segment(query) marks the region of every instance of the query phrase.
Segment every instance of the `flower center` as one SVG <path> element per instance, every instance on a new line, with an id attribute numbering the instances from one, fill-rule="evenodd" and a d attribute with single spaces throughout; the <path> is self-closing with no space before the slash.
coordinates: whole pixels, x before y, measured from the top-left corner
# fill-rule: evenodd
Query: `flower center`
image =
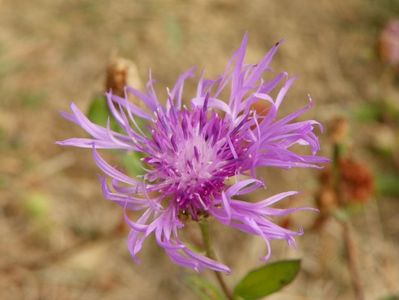
<path id="1" fill-rule="evenodd" d="M 191 111 L 185 110 L 177 111 L 172 108 L 166 112 L 157 112 L 151 132 L 152 134 L 151 155 L 143 160 L 152 168 L 144 177 L 150 182 L 157 182 L 161 187 L 161 191 L 173 201 L 181 214 L 189 214 L 193 219 L 197 219 L 199 214 L 205 214 L 215 197 L 219 196 L 224 186 L 224 180 L 238 173 L 243 160 L 247 158 L 246 154 L 248 142 L 244 141 L 244 137 L 240 136 L 240 130 L 231 130 L 228 123 L 214 112 L 208 113 L 202 108 L 195 108 Z"/>

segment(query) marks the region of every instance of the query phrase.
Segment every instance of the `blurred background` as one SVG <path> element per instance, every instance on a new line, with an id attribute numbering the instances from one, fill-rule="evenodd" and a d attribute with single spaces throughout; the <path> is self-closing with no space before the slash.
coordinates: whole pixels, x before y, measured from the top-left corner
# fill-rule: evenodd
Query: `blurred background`
<path id="1" fill-rule="evenodd" d="M 326 130 L 321 136 L 322 154 L 333 159 L 341 177 L 339 189 L 344 190 L 346 201 L 337 200 L 337 188 L 331 184 L 331 166 L 323 170 L 268 170 L 263 174 L 268 188 L 257 200 L 287 190 L 301 190 L 302 194 L 286 203 L 291 206 L 309 205 L 320 207 L 321 214 L 300 213 L 279 222 L 291 228 L 305 227 L 305 235 L 298 239 L 298 249 L 294 250 L 277 241 L 273 243 L 274 259 L 302 257 L 302 271 L 294 283 L 269 299 L 328 299 L 355 299 L 347 251 L 348 241 L 343 232 L 343 223 L 351 227 L 350 247 L 353 251 L 360 284 L 366 299 L 398 299 L 399 289 L 399 58 L 399 25 L 394 20 L 399 17 L 399 0 L 393 0 L 246 1 L 226 0 L 114 1 L 94 0 L 70 1 L 48 0 L 2 0 L 0 7 L 0 299 L 197 299 L 186 279 L 188 272 L 172 264 L 150 238 L 141 253 L 141 265 L 134 265 L 125 244 L 127 230 L 123 224 L 120 207 L 103 200 L 97 178 L 98 171 L 92 161 L 90 151 L 58 147 L 54 141 L 84 135 L 77 127 L 61 118 L 58 111 L 67 111 L 72 100 L 87 113 L 106 88 L 124 80 L 139 86 L 146 82 L 151 68 L 160 95 L 164 95 L 164 87 L 172 85 L 179 74 L 193 65 L 206 70 L 206 76 L 211 78 L 223 71 L 225 64 L 240 42 L 244 33 L 249 32 L 249 44 L 246 62 L 255 63 L 277 40 L 285 39 L 272 64 L 275 73 L 284 70 L 299 76 L 282 106 L 283 113 L 305 106 L 309 92 L 316 105 L 305 117 L 314 118 L 325 124 Z M 215 224 L 214 231 L 218 256 L 234 270 L 226 279 L 231 286 L 248 270 L 260 265 L 258 258 L 263 254 L 264 246 L 261 241 Z M 124 158 L 110 154 L 108 158 L 116 164 Z M 185 90 L 189 96 L 195 85 L 194 79 Z"/>

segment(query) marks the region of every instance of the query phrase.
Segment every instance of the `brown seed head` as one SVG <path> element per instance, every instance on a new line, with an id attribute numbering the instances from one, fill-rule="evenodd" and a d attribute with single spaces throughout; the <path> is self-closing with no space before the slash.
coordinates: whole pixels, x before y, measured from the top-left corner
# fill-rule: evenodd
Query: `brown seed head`
<path id="1" fill-rule="evenodd" d="M 331 139 L 334 144 L 339 144 L 343 143 L 348 133 L 349 128 L 348 123 L 346 119 L 342 117 L 336 117 L 330 122 L 328 130 L 330 139 Z"/>
<path id="2" fill-rule="evenodd" d="M 354 160 L 350 158 L 340 160 L 340 169 L 342 180 L 342 187 L 348 201 L 353 202 L 359 202 L 363 203 L 367 201 L 372 195 L 374 191 L 374 180 L 372 174 L 365 164 Z"/>
<path id="3" fill-rule="evenodd" d="M 111 58 L 106 70 L 106 80 L 105 84 L 106 88 L 106 91 L 112 90 L 113 94 L 124 97 L 124 88 L 126 85 L 134 87 L 140 90 L 141 83 L 135 63 L 133 61 L 114 55 Z"/>

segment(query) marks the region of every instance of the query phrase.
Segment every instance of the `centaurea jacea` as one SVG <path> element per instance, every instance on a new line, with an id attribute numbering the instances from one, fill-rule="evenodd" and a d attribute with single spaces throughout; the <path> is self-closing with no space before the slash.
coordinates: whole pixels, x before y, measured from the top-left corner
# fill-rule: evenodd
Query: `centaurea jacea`
<path id="1" fill-rule="evenodd" d="M 255 177 L 256 167 L 316 167 L 327 160 L 315 155 L 319 149 L 318 139 L 312 130 L 320 124 L 313 120 L 293 121 L 311 107 L 311 101 L 303 108 L 280 119 L 277 118 L 277 111 L 294 79 L 283 72 L 268 81 L 262 80 L 262 75 L 270 70 L 268 66 L 279 45 L 275 45 L 258 64 L 246 66 L 243 62 L 247 41 L 246 35 L 240 47 L 233 55 L 224 73 L 215 80 L 200 78 L 195 96 L 191 98 L 189 107 L 183 105 L 183 88 L 185 80 L 193 76 L 194 69 L 190 69 L 179 77 L 173 89 L 167 91 L 165 105 L 160 104 L 154 90 L 151 76 L 144 93 L 126 86 L 124 98 L 106 92 L 110 111 L 124 133 L 119 133 L 92 123 L 75 105 L 71 105 L 72 114 L 64 114 L 65 118 L 77 124 L 90 134 L 92 138 L 74 138 L 63 141 L 58 144 L 92 149 L 95 162 L 108 178 L 101 178 L 102 189 L 105 198 L 121 205 L 124 209 L 126 221 L 131 230 L 128 239 L 128 248 L 135 259 L 146 237 L 154 233 L 157 242 L 175 263 L 198 271 L 205 268 L 223 272 L 230 272 L 228 267 L 190 249 L 179 239 L 178 230 L 184 227 L 186 219 L 197 221 L 202 218 L 213 217 L 221 223 L 261 237 L 266 244 L 267 252 L 263 259 L 267 260 L 270 255 L 270 240 L 283 239 L 293 246 L 294 237 L 303 233 L 283 228 L 272 222 L 270 217 L 286 215 L 294 211 L 307 208 L 279 209 L 269 206 L 297 192 L 282 193 L 256 203 L 236 199 L 264 186 L 263 181 Z M 98 153 L 96 149 L 115 149 L 140 152 L 145 173 L 142 178 L 132 178 L 107 163 Z M 309 147 L 311 153 L 307 155 L 295 154 L 290 147 L 297 144 Z M 134 222 L 127 215 L 127 210 L 145 212 Z M 145 104 L 146 110 L 127 99 L 132 95 Z M 259 113 L 253 108 L 260 100 L 268 110 Z M 228 102 L 221 100 L 221 93 L 230 87 L 230 96 Z M 275 99 L 270 96 L 270 92 L 282 83 Z M 138 120 L 147 125 L 140 127 Z"/>

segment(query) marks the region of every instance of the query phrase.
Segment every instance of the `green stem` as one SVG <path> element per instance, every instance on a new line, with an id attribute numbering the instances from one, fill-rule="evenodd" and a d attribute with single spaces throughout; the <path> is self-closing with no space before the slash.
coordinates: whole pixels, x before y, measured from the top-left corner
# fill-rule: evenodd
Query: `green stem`
<path id="1" fill-rule="evenodd" d="M 199 222 L 199 223 L 205 250 L 206 252 L 206 256 L 210 258 L 211 259 L 215 260 L 215 255 L 211 246 L 211 242 L 209 232 L 209 225 L 208 220 L 205 219 Z M 214 273 L 219 284 L 223 292 L 228 300 L 234 300 L 234 298 L 223 278 L 221 273 L 216 271 L 214 271 Z"/>
<path id="2" fill-rule="evenodd" d="M 333 146 L 333 153 L 332 166 L 333 182 L 333 186 L 337 197 L 338 203 L 341 208 L 344 206 L 343 199 L 341 191 L 341 186 L 340 188 L 341 182 L 340 161 L 341 157 L 342 147 L 340 144 L 334 143 Z"/>

